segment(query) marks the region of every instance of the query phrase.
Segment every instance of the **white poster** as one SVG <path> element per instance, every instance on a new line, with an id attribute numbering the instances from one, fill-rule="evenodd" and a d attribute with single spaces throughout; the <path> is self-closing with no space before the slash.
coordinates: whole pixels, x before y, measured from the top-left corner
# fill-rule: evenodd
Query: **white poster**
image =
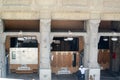
<path id="1" fill-rule="evenodd" d="M 10 48 L 10 64 L 38 64 L 38 48 Z"/>

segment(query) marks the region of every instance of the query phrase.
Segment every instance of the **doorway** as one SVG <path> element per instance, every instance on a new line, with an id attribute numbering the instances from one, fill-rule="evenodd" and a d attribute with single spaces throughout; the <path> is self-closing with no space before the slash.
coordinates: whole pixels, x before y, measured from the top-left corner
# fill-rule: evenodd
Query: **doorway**
<path id="1" fill-rule="evenodd" d="M 6 52 L 7 54 L 5 55 L 9 56 L 7 58 L 7 63 L 6 67 L 7 65 L 6 71 L 7 69 L 7 78 L 20 79 L 26 79 L 24 78 L 28 79 L 30 78 L 31 79 L 39 79 L 38 75 L 39 77 L 38 71 L 39 73 L 39 50 L 38 48 L 39 44 L 38 44 L 36 36 L 7 36 L 6 41 Z"/>

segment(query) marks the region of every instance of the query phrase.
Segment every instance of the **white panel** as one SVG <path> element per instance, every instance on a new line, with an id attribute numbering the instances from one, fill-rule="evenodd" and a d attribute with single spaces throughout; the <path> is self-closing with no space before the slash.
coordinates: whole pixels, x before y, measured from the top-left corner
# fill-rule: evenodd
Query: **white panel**
<path id="1" fill-rule="evenodd" d="M 93 80 L 100 80 L 100 69 L 90 69 L 89 72 L 89 79 L 91 77 L 95 79 Z"/>
<path id="2" fill-rule="evenodd" d="M 10 48 L 10 64 L 38 64 L 38 48 Z M 15 54 L 16 55 L 14 55 L 14 54 Z M 15 59 L 14 57 L 15 56 Z"/>

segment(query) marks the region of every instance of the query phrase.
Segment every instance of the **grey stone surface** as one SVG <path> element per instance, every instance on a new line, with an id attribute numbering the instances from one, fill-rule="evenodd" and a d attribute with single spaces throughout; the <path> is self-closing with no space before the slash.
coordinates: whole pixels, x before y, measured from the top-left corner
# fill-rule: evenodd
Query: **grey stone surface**
<path id="1" fill-rule="evenodd" d="M 51 68 L 50 63 L 50 29 L 51 31 L 50 27 L 51 23 L 51 19 L 41 19 L 40 22 L 40 33 L 41 31 L 40 36 L 40 56 L 39 54 L 40 58 L 40 65 L 39 70 L 40 76 L 39 74 L 40 78 L 39 76 L 40 80 L 51 80 L 51 70 L 50 66 Z"/>
<path id="2" fill-rule="evenodd" d="M 20 74 L 12 73 L 8 75 L 7 78 L 17 79 L 30 80 L 39 80 L 39 74 L 38 73 L 28 74 Z M 77 75 L 75 74 L 70 74 L 66 75 L 68 74 L 64 75 L 58 75 L 52 74 L 52 80 L 78 80 Z M 102 72 L 100 80 L 120 80 L 119 74 L 118 76 L 116 73 L 112 73 L 105 71 L 107 72 Z"/>
<path id="3" fill-rule="evenodd" d="M 100 80 L 119 80 L 119 73 L 110 71 L 108 70 L 103 70 L 105 71 L 101 71 L 101 75 Z"/>
<path id="4" fill-rule="evenodd" d="M 2 34 L 0 34 L 0 68 L 1 72 L 0 75 L 1 73 L 0 77 L 5 78 L 6 76 L 6 65 L 5 52 L 5 36 Z"/>
<path id="5" fill-rule="evenodd" d="M 12 73 L 8 75 L 7 74 L 7 78 L 14 79 L 18 79 L 31 80 L 39 80 L 39 74 L 38 73 L 28 74 L 20 74 Z"/>
<path id="6" fill-rule="evenodd" d="M 57 75 L 53 74 L 52 76 L 52 80 L 78 80 L 76 75 L 74 74 L 70 74 L 66 75 L 68 74 L 64 75 Z"/>
<path id="7" fill-rule="evenodd" d="M 31 80 L 39 80 L 39 74 L 38 73 L 28 74 L 21 74 L 11 73 L 13 74 L 9 74 L 7 77 L 7 78 L 14 79 L 18 79 Z M 78 80 L 76 75 L 75 74 L 63 75 L 58 75 L 52 74 L 52 80 Z"/>
<path id="8" fill-rule="evenodd" d="M 9 74 L 7 77 L 7 78 L 18 79 L 31 80 L 39 80 L 39 74 L 38 73 L 28 74 L 21 74 L 11 73 L 13 74 Z M 52 74 L 52 80 L 78 80 L 77 75 L 75 74 L 62 75 L 58 75 Z M 117 77 L 107 73 L 108 74 L 104 73 L 101 77 L 100 80 L 120 80 L 119 77 Z"/>

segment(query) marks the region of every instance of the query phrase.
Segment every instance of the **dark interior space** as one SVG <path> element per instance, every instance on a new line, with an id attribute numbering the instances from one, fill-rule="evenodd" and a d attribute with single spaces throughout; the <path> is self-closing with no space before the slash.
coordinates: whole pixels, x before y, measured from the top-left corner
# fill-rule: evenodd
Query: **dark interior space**
<path id="1" fill-rule="evenodd" d="M 72 63 L 73 67 L 76 67 L 76 53 L 73 53 L 73 62 Z"/>
<path id="2" fill-rule="evenodd" d="M 19 31 L 28 32 L 39 32 L 39 27 L 40 23 L 39 25 L 39 20 L 3 20 L 4 25 L 5 27 L 4 28 L 4 32 L 21 32 Z"/>
<path id="3" fill-rule="evenodd" d="M 64 40 L 68 37 L 56 37 L 53 39 L 53 43 L 51 44 L 52 50 L 53 51 L 78 51 L 79 48 L 79 44 L 77 43 L 79 43 L 79 39 L 74 37 L 73 40 L 67 40 L 69 41 Z"/>
<path id="4" fill-rule="evenodd" d="M 109 37 L 107 36 L 103 37 L 105 36 L 101 36 L 98 44 L 98 49 L 109 49 Z M 106 41 L 105 42 L 105 40 L 106 40 Z"/>
<path id="5" fill-rule="evenodd" d="M 10 47 L 13 48 L 17 47 L 17 48 L 30 47 L 38 47 L 38 43 L 36 39 L 32 39 L 32 37 L 11 37 L 10 40 Z"/>
<path id="6" fill-rule="evenodd" d="M 84 21 L 74 20 L 52 20 L 51 25 L 51 31 L 54 32 L 68 32 L 69 30 L 73 32 L 84 32 L 85 31 L 84 26 Z"/>
<path id="7" fill-rule="evenodd" d="M 111 78 L 113 80 L 118 80 L 118 78 L 116 77 L 120 76 L 120 47 L 119 43 L 120 45 L 120 41 L 119 38 L 120 40 L 119 36 L 101 36 L 98 44 L 98 50 L 99 48 L 98 57 L 98 62 L 101 68 L 101 80 L 105 78 L 107 79 L 105 80 L 109 80 L 106 78 Z"/>
<path id="8" fill-rule="evenodd" d="M 99 28 L 99 32 L 120 32 L 120 21 L 101 21 L 100 24 Z"/>

